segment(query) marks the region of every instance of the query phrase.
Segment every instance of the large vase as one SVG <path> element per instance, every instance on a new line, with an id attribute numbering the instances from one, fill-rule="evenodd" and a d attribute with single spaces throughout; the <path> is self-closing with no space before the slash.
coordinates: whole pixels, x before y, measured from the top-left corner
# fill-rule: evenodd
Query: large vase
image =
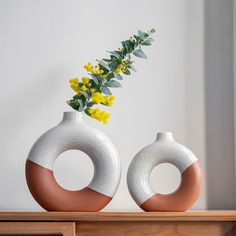
<path id="1" fill-rule="evenodd" d="M 45 209 L 51 211 L 98 211 L 105 207 L 112 199 L 118 187 L 120 181 L 121 169 L 117 151 L 107 136 L 100 131 L 88 125 L 83 119 L 83 115 L 78 112 L 64 112 L 62 121 L 56 126 L 44 133 L 34 144 L 29 153 L 26 163 L 26 178 L 29 189 L 36 201 Z M 87 154 L 92 160 L 94 167 L 94 175 L 89 185 L 81 190 L 75 191 L 66 190 L 59 185 L 54 178 L 53 169 L 53 165 L 58 156 L 62 153 L 72 149 L 77 149 Z"/>
<path id="2" fill-rule="evenodd" d="M 145 211 L 186 211 L 193 205 L 200 195 L 202 183 L 202 174 L 199 162 L 196 156 L 186 147 L 176 142 L 173 137 L 172 133 L 168 132 L 158 133 L 156 140 L 152 143 L 144 148 L 136 154 L 131 163 L 128 170 L 127 179 L 128 187 L 131 195 L 137 204 Z M 153 168 L 162 163 L 169 163 L 177 167 L 181 174 L 181 182 L 177 190 L 169 194 L 156 193 L 150 184 L 150 175 Z"/>

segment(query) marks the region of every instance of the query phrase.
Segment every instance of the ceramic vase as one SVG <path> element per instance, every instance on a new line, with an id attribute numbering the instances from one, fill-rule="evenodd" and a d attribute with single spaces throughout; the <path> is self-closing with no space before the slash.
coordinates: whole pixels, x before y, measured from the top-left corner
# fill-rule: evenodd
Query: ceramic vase
<path id="1" fill-rule="evenodd" d="M 114 146 L 107 136 L 100 131 L 88 125 L 83 119 L 83 115 L 78 112 L 64 112 L 62 121 L 57 125 L 42 135 L 34 144 L 29 153 L 26 163 L 26 178 L 29 189 L 36 201 L 45 209 L 51 211 L 98 211 L 105 207 L 112 199 L 118 187 L 120 181 L 121 169 L 118 154 Z M 53 174 L 53 165 L 58 156 L 62 153 L 72 149 L 77 149 L 87 154 L 92 160 L 94 167 L 94 175 L 89 185 L 83 189 L 76 191 L 67 190 L 61 187 L 56 181 Z"/>
<path id="2" fill-rule="evenodd" d="M 131 195 L 137 204 L 145 211 L 186 211 L 193 205 L 200 195 L 202 183 L 202 174 L 199 162 L 195 155 L 186 147 L 176 142 L 173 137 L 173 133 L 168 132 L 158 133 L 157 137 L 155 141 L 138 152 L 130 164 L 127 175 L 127 183 Z M 170 163 L 178 168 L 181 174 L 181 182 L 177 190 L 169 194 L 156 193 L 150 185 L 150 175 L 153 168 L 162 163 Z"/>

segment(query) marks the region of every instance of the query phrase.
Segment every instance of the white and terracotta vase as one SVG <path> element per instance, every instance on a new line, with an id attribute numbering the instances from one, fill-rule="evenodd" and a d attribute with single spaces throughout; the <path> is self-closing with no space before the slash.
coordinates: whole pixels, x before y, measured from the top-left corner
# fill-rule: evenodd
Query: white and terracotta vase
<path id="1" fill-rule="evenodd" d="M 44 208 L 51 211 L 98 211 L 105 207 L 112 199 L 118 187 L 120 181 L 121 169 L 118 154 L 115 148 L 107 136 L 98 130 L 91 127 L 84 122 L 82 114 L 78 112 L 64 112 L 62 121 L 56 126 L 44 133 L 34 144 L 29 153 L 26 163 L 26 180 L 31 193 L 37 202 Z M 89 185 L 83 189 L 76 191 L 67 190 L 61 187 L 56 181 L 53 174 L 53 165 L 58 156 L 62 153 L 72 149 L 77 149 L 87 154 L 92 160 L 94 167 L 94 175 Z"/>
<path id="2" fill-rule="evenodd" d="M 196 157 L 191 151 L 184 146 L 176 142 L 173 137 L 172 133 L 167 132 L 165 133 L 158 133 L 156 141 L 139 151 L 133 159 L 129 167 L 127 175 L 127 183 L 131 195 L 137 204 L 145 211 L 185 211 L 193 205 L 200 195 L 202 183 L 202 174 L 198 159 Z M 168 163 L 172 164 L 178 168 L 181 174 L 181 184 L 175 192 L 168 194 L 164 194 L 156 193 L 152 188 L 150 184 L 150 175 L 153 168 L 162 163 Z"/>

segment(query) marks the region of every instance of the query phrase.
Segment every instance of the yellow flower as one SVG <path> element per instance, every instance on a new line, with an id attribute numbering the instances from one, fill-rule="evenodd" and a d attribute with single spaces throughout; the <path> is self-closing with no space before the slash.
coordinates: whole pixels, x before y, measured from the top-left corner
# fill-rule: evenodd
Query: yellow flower
<path id="1" fill-rule="evenodd" d="M 113 102 L 112 101 L 108 101 L 107 104 L 108 106 L 112 106 L 113 104 Z"/>
<path id="2" fill-rule="evenodd" d="M 84 65 L 84 67 L 88 72 L 92 72 L 94 68 L 94 67 L 91 62 L 88 62 L 88 63 Z"/>
<path id="3" fill-rule="evenodd" d="M 89 114 L 93 114 L 94 113 L 94 109 L 91 108 L 88 110 Z"/>
<path id="4" fill-rule="evenodd" d="M 111 95 L 110 98 L 113 102 L 116 98 L 114 95 Z"/>
<path id="5" fill-rule="evenodd" d="M 89 79 L 88 77 L 82 77 L 82 81 L 84 85 L 88 83 Z"/>
<path id="6" fill-rule="evenodd" d="M 92 94 L 92 98 L 93 102 L 97 104 L 100 103 L 104 103 L 105 105 L 106 101 L 106 97 L 101 94 L 100 92 L 95 92 L 97 93 Z"/>
<path id="7" fill-rule="evenodd" d="M 79 92 L 80 88 L 79 83 L 79 79 L 77 78 L 73 78 L 69 80 L 70 85 L 71 83 L 71 87 L 75 92 Z"/>
<path id="8" fill-rule="evenodd" d="M 100 70 L 96 70 L 95 72 L 96 74 L 100 74 Z"/>
<path id="9" fill-rule="evenodd" d="M 93 74 L 102 74 L 105 72 L 102 70 L 100 70 L 98 65 L 92 65 L 92 63 L 90 62 L 86 64 L 85 63 L 84 67 L 87 71 Z"/>
<path id="10" fill-rule="evenodd" d="M 115 73 L 116 71 L 116 74 L 119 74 L 123 71 L 120 69 L 116 69 Z"/>
<path id="11" fill-rule="evenodd" d="M 107 79 L 107 75 L 102 75 L 103 80 L 104 79 Z"/>
<path id="12" fill-rule="evenodd" d="M 80 89 L 79 84 L 73 84 L 75 83 L 71 84 L 71 88 L 76 92 L 79 92 Z"/>
<path id="13" fill-rule="evenodd" d="M 81 89 L 84 91 L 87 91 L 87 88 L 84 84 Z"/>
<path id="14" fill-rule="evenodd" d="M 108 94 L 106 97 L 106 103 L 108 106 L 112 106 L 116 97 L 113 95 L 109 96 Z"/>
<path id="15" fill-rule="evenodd" d="M 118 74 L 122 73 L 120 72 L 124 72 L 128 69 L 127 68 L 125 61 L 122 61 L 121 64 L 118 65 L 116 71 L 114 71 Z"/>
<path id="16" fill-rule="evenodd" d="M 97 119 L 99 121 L 105 123 L 103 124 L 107 124 L 110 117 L 110 114 L 108 112 L 100 110 L 99 108 L 93 109 L 94 108 L 90 108 L 88 111 L 88 112 L 92 118 Z"/>
<path id="17" fill-rule="evenodd" d="M 91 89 L 90 92 L 93 94 L 95 91 L 95 89 Z"/>
<path id="18" fill-rule="evenodd" d="M 73 78 L 68 81 L 72 84 L 76 83 L 75 84 L 79 82 L 78 78 Z"/>
<path id="19" fill-rule="evenodd" d="M 108 124 L 108 120 L 103 120 L 103 124 Z"/>

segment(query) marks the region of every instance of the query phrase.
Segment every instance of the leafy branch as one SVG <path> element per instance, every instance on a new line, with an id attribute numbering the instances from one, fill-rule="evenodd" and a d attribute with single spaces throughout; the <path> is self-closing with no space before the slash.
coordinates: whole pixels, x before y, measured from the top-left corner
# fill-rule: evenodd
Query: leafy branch
<path id="1" fill-rule="evenodd" d="M 150 36 L 155 32 L 155 28 L 150 30 L 145 32 L 139 30 L 137 35 L 135 34 L 127 40 L 121 42 L 122 46 L 123 47 L 113 51 L 107 51 L 110 55 L 108 59 L 104 58 L 101 60 L 97 60 L 97 64 L 93 66 L 90 62 L 83 66 L 87 70 L 89 77 L 82 77 L 82 82 L 77 78 L 70 79 L 71 88 L 77 93 L 74 97 L 67 102 L 74 110 L 81 112 L 85 112 L 89 116 L 103 122 L 105 124 L 107 123 L 110 116 L 109 112 L 101 111 L 99 108 L 93 109 L 93 105 L 100 104 L 107 106 L 112 106 L 115 99 L 110 89 L 113 88 L 121 87 L 120 81 L 123 80 L 123 75 L 130 75 L 132 71 L 136 71 L 133 65 L 134 61 L 130 60 L 132 55 L 142 58 L 147 59 L 146 55 L 142 49 L 142 46 L 151 46 L 154 40 Z"/>

